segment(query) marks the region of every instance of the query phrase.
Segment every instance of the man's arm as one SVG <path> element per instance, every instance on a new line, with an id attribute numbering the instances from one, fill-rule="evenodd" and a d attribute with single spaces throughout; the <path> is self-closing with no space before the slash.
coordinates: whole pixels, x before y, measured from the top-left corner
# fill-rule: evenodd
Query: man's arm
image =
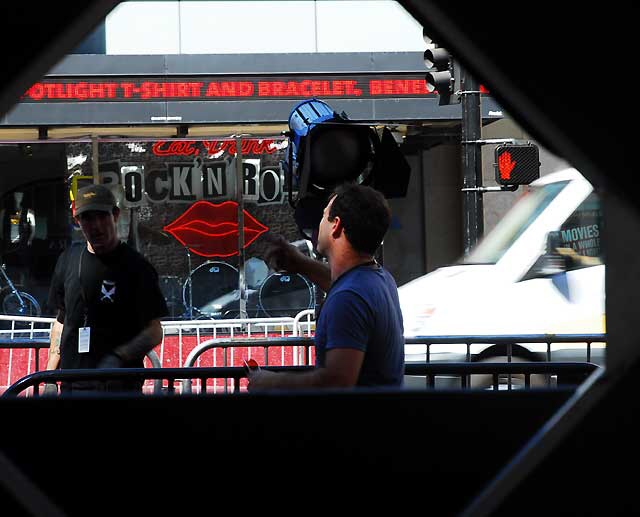
<path id="1" fill-rule="evenodd" d="M 319 261 L 303 255 L 301 263 L 299 265 L 299 273 L 308 278 L 313 283 L 325 292 L 328 292 L 331 286 L 331 272 L 328 264 Z"/>
<path id="2" fill-rule="evenodd" d="M 50 345 L 46 370 L 54 370 L 58 368 L 60 361 L 60 345 L 63 328 L 63 324 L 56 320 L 51 327 L 50 338 Z"/>
<path id="3" fill-rule="evenodd" d="M 298 373 L 290 372 L 272 372 L 267 370 L 249 371 L 249 391 L 261 391 L 273 389 L 302 389 L 325 388 L 342 388 L 355 386 L 358 378 L 364 357 L 364 351 L 350 348 L 334 348 L 327 351 L 326 356 L 325 367 L 313 369 L 307 372 Z"/>

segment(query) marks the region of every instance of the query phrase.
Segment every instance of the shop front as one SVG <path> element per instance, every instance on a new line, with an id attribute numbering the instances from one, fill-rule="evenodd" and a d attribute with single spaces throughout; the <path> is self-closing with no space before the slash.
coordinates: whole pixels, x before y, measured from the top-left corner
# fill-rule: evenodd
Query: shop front
<path id="1" fill-rule="evenodd" d="M 156 268 L 173 320 L 294 316 L 302 310 L 314 308 L 322 295 L 303 277 L 272 272 L 263 260 L 269 234 L 281 234 L 305 253 L 313 256 L 312 245 L 301 232 L 292 207 L 299 189 L 284 167 L 290 148 L 287 120 L 294 105 L 307 98 L 320 98 L 355 123 L 368 125 L 378 133 L 389 128 L 412 167 L 412 180 L 407 196 L 419 207 L 429 202 L 423 188 L 422 148 L 453 141 L 459 133 L 460 106 L 439 107 L 436 95 L 427 93 L 418 55 L 409 54 L 405 66 L 394 56 L 394 70 L 389 71 L 385 54 L 349 55 L 289 55 L 267 65 L 252 56 L 95 56 L 70 56 L 25 92 L 20 103 L 0 121 L 0 162 L 4 170 L 0 180 L 1 250 L 7 276 L 0 281 L 32 296 L 36 304 L 30 312 L 51 316 L 55 310 L 47 304 L 47 292 L 58 255 L 82 236 L 71 215 L 76 189 L 90 182 L 104 183 L 116 193 L 121 209 L 119 237 L 140 251 Z M 486 122 L 502 117 L 498 107 L 487 96 L 482 111 Z M 396 234 L 406 234 L 407 245 L 417 239 L 400 215 L 394 222 Z M 408 256 L 404 249 L 384 249 L 384 259 L 394 266 L 400 256 Z M 414 251 L 417 273 L 424 273 L 424 246 Z M 444 167 L 457 171 L 459 163 L 444 163 Z"/>

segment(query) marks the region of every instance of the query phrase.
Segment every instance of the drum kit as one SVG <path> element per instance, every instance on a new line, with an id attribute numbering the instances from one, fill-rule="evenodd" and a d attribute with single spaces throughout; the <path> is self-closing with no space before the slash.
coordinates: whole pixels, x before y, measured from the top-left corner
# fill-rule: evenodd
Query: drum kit
<path id="1" fill-rule="evenodd" d="M 192 269 L 191 264 L 191 252 L 186 248 L 189 274 L 184 278 L 174 275 L 164 275 L 159 278 L 160 288 L 166 300 L 170 319 L 174 320 L 215 319 L 232 319 L 242 317 L 240 306 L 241 297 L 240 272 L 236 267 L 220 260 L 208 260 Z M 314 286 L 300 274 L 293 274 L 270 272 L 266 263 L 258 257 L 251 257 L 243 265 L 244 291 L 246 310 L 246 317 L 294 317 L 302 310 L 314 308 L 316 291 Z M 312 254 L 311 245 L 307 240 L 291 242 L 306 254 Z M 155 243 L 161 242 L 156 236 Z"/>

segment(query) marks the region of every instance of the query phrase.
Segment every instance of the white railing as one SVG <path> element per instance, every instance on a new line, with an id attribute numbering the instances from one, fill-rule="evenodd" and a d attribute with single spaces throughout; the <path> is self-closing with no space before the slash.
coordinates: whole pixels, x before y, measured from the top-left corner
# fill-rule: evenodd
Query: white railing
<path id="1" fill-rule="evenodd" d="M 244 341 L 256 339 L 281 338 L 297 336 L 300 332 L 300 320 L 290 317 L 280 318 L 242 318 L 221 320 L 162 321 L 163 339 L 157 350 L 162 364 L 174 367 L 183 367 L 185 362 L 184 357 L 203 342 L 213 340 L 240 340 Z M 299 351 L 295 349 L 294 354 L 295 358 L 299 357 Z M 229 360 L 233 363 L 233 349 Z M 298 364 L 297 359 L 293 359 L 293 364 Z M 283 355 L 282 362 L 286 360 Z M 308 322 L 306 327 L 311 327 Z M 200 366 L 200 360 L 196 365 Z"/>
<path id="2" fill-rule="evenodd" d="M 294 318 L 290 317 L 276 318 L 251 318 L 220 320 L 188 320 L 162 321 L 163 336 L 177 336 L 181 340 L 183 335 L 196 336 L 198 342 L 202 341 L 201 336 L 205 335 L 207 339 L 217 339 L 219 334 L 226 339 L 233 339 L 238 336 L 244 339 L 314 335 L 315 324 L 313 320 L 314 310 L 303 310 Z M 33 317 L 0 315 L 0 322 L 5 321 L 10 324 L 10 328 L 0 328 L 0 338 L 11 339 L 25 339 L 48 338 L 52 325 L 56 319 L 52 317 Z"/>
<path id="3" fill-rule="evenodd" d="M 308 309 L 302 311 L 295 316 L 294 321 L 294 330 L 293 336 L 297 337 L 300 336 L 300 337 L 305 336 L 305 328 L 306 330 L 306 336 L 312 336 L 315 331 L 315 323 L 314 319 L 315 315 L 315 309 Z"/>
<path id="4" fill-rule="evenodd" d="M 10 328 L 0 328 L 0 338 L 13 340 L 20 339 L 34 339 L 39 338 L 44 339 L 49 338 L 51 326 L 56 318 L 36 317 L 10 316 L 6 315 L 0 315 L 0 322 L 5 321 L 10 324 Z M 0 327 L 6 326 L 1 324 Z"/>

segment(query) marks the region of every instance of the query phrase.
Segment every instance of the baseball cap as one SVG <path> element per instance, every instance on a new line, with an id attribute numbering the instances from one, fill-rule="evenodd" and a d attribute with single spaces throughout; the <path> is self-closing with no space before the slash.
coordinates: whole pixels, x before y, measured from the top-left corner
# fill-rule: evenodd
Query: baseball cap
<path id="1" fill-rule="evenodd" d="M 112 212 L 113 208 L 117 206 L 115 197 L 109 188 L 100 184 L 93 184 L 88 186 L 78 189 L 75 201 L 75 206 L 74 215 L 76 216 L 84 212 L 91 211 L 95 211 Z"/>

